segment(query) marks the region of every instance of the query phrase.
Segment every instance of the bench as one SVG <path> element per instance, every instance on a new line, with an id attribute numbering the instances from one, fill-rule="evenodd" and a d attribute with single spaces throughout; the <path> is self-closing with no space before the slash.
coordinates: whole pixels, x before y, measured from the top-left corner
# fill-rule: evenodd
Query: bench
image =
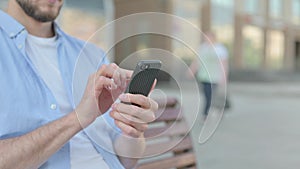
<path id="1" fill-rule="evenodd" d="M 150 124 L 148 130 L 145 131 L 145 136 L 147 143 L 145 152 L 143 158 L 139 160 L 138 164 L 136 169 L 167 169 L 171 168 L 184 169 L 182 168 L 191 169 L 196 169 L 196 157 L 195 153 L 193 149 L 192 139 L 189 133 L 189 128 L 185 119 L 182 112 L 182 108 L 178 102 L 176 98 L 170 98 L 164 99 L 155 99 L 159 105 L 159 109 L 156 113 L 156 120 Z"/>

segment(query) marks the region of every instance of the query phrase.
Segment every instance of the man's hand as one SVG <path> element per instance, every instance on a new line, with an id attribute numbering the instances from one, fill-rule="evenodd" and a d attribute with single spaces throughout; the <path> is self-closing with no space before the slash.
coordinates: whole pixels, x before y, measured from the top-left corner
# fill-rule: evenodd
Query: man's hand
<path id="1" fill-rule="evenodd" d="M 153 100 L 149 98 L 142 95 L 122 94 L 119 98 L 123 103 L 114 103 L 112 106 L 112 110 L 110 113 L 111 117 L 115 120 L 115 124 L 122 130 L 123 134 L 119 136 L 116 140 L 114 144 L 115 151 L 119 157 L 120 161 L 121 161 L 125 168 L 133 168 L 136 164 L 138 158 L 142 157 L 145 149 L 145 143 L 144 132 L 147 128 L 149 123 L 155 120 L 155 113 L 158 108 L 158 104 Z M 126 104 L 124 103 L 132 103 L 132 105 Z M 135 105 L 141 106 L 139 107 Z"/>
<path id="2" fill-rule="evenodd" d="M 106 112 L 111 106 L 118 97 L 125 89 L 127 85 L 127 79 L 131 78 L 132 71 L 125 70 L 120 68 L 115 64 L 108 65 L 104 65 L 94 74 L 90 75 L 84 95 L 80 103 L 76 109 L 77 116 L 80 123 L 83 128 L 87 126 L 93 122 L 96 118 Z"/>
<path id="3" fill-rule="evenodd" d="M 34 168 L 38 168 L 71 139 L 78 132 L 95 120 L 95 118 L 107 111 L 114 101 L 123 91 L 126 85 L 126 80 L 131 76 L 132 72 L 120 68 L 114 64 L 102 66 L 96 73 L 90 76 L 83 98 L 75 111 L 69 113 L 65 116 L 47 124 L 33 131 L 21 136 L 3 140 L 0 140 L 0 169 L 12 168 L 15 169 Z M 80 124 L 78 123 L 77 119 L 79 120 Z"/>
<path id="4" fill-rule="evenodd" d="M 115 120 L 116 125 L 122 130 L 122 132 L 129 136 L 136 138 L 138 138 L 142 136 L 144 132 L 147 128 L 149 123 L 155 120 L 155 114 L 154 114 L 157 110 L 158 109 L 158 105 L 153 99 L 146 97 L 142 95 L 124 94 L 123 94 L 119 97 L 121 101 L 125 103 L 115 103 L 112 106 L 112 110 L 110 114 Z M 132 103 L 135 104 L 135 105 L 125 104 L 126 103 Z M 141 107 L 135 106 L 136 105 L 138 105 Z"/>

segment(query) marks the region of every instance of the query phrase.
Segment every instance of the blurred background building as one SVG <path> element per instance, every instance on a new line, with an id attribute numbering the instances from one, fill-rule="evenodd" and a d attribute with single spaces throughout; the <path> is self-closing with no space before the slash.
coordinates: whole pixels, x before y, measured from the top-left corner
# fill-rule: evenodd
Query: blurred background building
<path id="1" fill-rule="evenodd" d="M 199 28 L 203 31 L 211 30 L 215 31 L 220 41 L 224 43 L 229 50 L 230 54 L 230 69 L 235 72 L 256 70 L 254 71 L 287 71 L 291 72 L 300 70 L 300 35 L 299 31 L 300 17 L 300 0 L 183 0 L 90 0 L 86 1 L 76 0 L 66 0 L 66 4 L 58 21 L 67 32 L 82 39 L 86 40 L 98 29 L 113 20 L 130 14 L 142 12 L 160 12 L 172 14 L 184 18 Z M 127 56 L 135 51 L 145 48 L 162 48 L 174 52 L 188 63 L 194 57 L 192 52 L 188 51 L 183 45 L 176 41 L 164 36 L 145 34 L 147 35 L 140 35 L 129 38 L 117 44 L 114 50 L 114 61 L 119 63 Z M 179 34 L 183 34 L 193 40 L 195 48 L 200 43 L 201 36 L 190 35 L 189 32 L 185 32 L 184 28 L 179 25 L 175 27 L 168 27 L 164 28 Z M 152 25 L 144 21 L 144 23 L 137 23 L 131 28 L 142 29 L 146 26 Z M 118 30 L 116 29 L 107 34 L 107 40 L 111 39 Z M 8 0 L 0 1 L 1 8 L 4 8 Z M 105 43 L 95 40 L 100 46 L 105 44 Z"/>

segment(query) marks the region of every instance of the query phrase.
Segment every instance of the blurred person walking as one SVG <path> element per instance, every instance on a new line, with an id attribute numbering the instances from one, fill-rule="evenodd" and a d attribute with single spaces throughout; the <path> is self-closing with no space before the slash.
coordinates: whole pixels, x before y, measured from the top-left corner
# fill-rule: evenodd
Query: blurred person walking
<path id="1" fill-rule="evenodd" d="M 214 32 L 208 31 L 210 32 L 206 32 L 202 42 L 199 47 L 199 58 L 195 58 L 190 65 L 190 69 L 192 73 L 196 78 L 199 84 L 201 84 L 202 88 L 205 98 L 205 103 L 203 113 L 204 117 L 206 118 L 209 112 L 209 110 L 212 104 L 212 100 L 215 99 L 216 93 L 218 87 L 222 87 L 226 84 L 228 72 L 228 52 L 226 47 L 222 44 L 217 41 L 216 36 Z M 222 101 L 225 101 L 225 108 L 229 108 L 229 101 L 224 97 Z"/>

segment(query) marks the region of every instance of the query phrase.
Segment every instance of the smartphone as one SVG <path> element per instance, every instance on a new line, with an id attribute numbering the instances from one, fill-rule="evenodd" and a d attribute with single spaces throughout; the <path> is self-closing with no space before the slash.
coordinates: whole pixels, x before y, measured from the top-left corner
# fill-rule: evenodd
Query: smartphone
<path id="1" fill-rule="evenodd" d="M 136 94 L 140 94 L 146 96 L 148 96 L 155 80 L 158 77 L 161 67 L 162 64 L 160 60 L 142 60 L 137 63 L 137 64 L 130 81 L 125 92 L 126 93 Z"/>

